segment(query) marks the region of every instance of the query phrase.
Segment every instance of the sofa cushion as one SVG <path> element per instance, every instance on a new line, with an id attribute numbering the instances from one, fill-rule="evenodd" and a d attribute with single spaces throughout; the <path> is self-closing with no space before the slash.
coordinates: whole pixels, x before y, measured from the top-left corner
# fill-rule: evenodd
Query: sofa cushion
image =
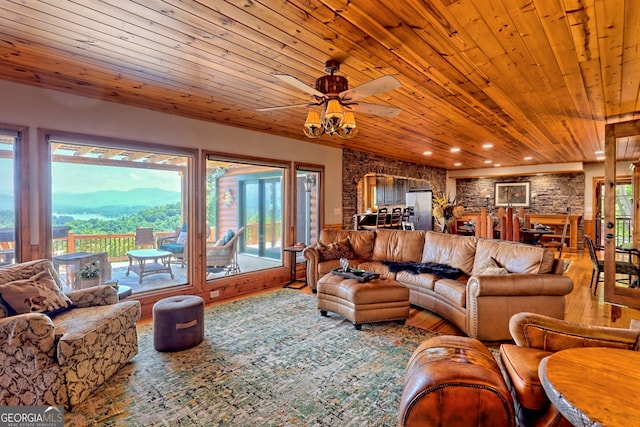
<path id="1" fill-rule="evenodd" d="M 373 250 L 372 260 L 377 261 L 417 262 L 421 260 L 424 243 L 424 231 L 396 230 L 377 230 Z"/>
<path id="2" fill-rule="evenodd" d="M 526 347 L 517 346 L 512 344 L 503 344 L 500 348 L 500 357 L 506 370 L 517 397 L 518 402 L 527 409 L 536 410 L 546 409 L 549 405 L 549 401 L 539 379 L 538 372 L 538 367 L 541 360 L 553 353 L 537 349 Z"/>
<path id="3" fill-rule="evenodd" d="M 434 292 L 457 306 L 464 308 L 466 307 L 466 283 L 460 281 L 449 279 L 441 279 L 436 281 L 434 287 Z"/>
<path id="4" fill-rule="evenodd" d="M 0 285 L 0 295 L 6 304 L 17 314 L 21 314 L 35 312 L 53 315 L 71 306 L 71 300 L 61 292 L 50 273 L 46 269 L 27 279 L 23 279 L 14 281 Z"/>
<path id="5" fill-rule="evenodd" d="M 336 242 L 330 243 L 326 245 L 320 242 L 317 242 L 315 247 L 318 252 L 320 257 L 320 261 L 324 261 L 328 260 L 344 258 L 350 259 L 354 257 L 354 254 L 349 238 L 347 238 Z"/>
<path id="6" fill-rule="evenodd" d="M 489 258 L 493 258 L 500 266 L 507 269 L 509 273 L 532 274 L 546 273 L 552 270 L 553 260 L 549 263 L 549 259 L 545 258 L 545 253 L 550 253 L 553 258 L 553 253 L 541 247 L 503 240 L 479 239 L 477 243 L 475 258 L 475 262 L 473 266 L 474 272 L 485 261 Z"/>
<path id="7" fill-rule="evenodd" d="M 476 246 L 479 239 L 474 236 L 453 235 L 428 231 L 425 235 L 423 252 L 421 262 L 431 262 L 444 264 L 461 269 L 466 273 L 470 274 L 473 268 L 476 251 Z"/>
<path id="8" fill-rule="evenodd" d="M 417 274 L 413 274 L 406 271 L 401 271 L 396 274 L 395 280 L 404 284 L 411 286 L 416 286 L 424 289 L 433 290 L 435 283 L 439 278 L 432 274 L 427 273 Z"/>
<path id="9" fill-rule="evenodd" d="M 473 275 L 477 276 L 486 275 L 494 275 L 507 274 L 508 272 L 507 270 L 499 265 L 493 257 L 486 258 L 486 260 L 476 267 L 475 267 L 473 271 Z"/>
<path id="10" fill-rule="evenodd" d="M 349 238 L 350 243 L 354 254 L 353 258 L 364 260 L 370 260 L 372 254 L 375 236 L 375 232 L 371 231 L 341 230 L 322 230 L 318 241 L 326 245 L 335 242 Z"/>
<path id="11" fill-rule="evenodd" d="M 368 271 L 380 274 L 380 278 L 396 279 L 396 273 L 391 271 L 383 262 L 379 261 L 366 261 L 358 264 L 358 268 Z"/>

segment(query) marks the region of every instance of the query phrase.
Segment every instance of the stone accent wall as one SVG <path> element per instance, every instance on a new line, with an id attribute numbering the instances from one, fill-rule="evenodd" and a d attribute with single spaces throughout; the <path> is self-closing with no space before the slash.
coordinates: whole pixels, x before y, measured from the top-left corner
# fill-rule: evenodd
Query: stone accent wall
<path id="1" fill-rule="evenodd" d="M 343 219 L 343 229 L 353 229 L 353 215 L 363 210 L 364 176 L 368 174 L 384 175 L 405 178 L 412 178 L 426 181 L 435 195 L 444 192 L 446 184 L 446 170 L 387 158 L 344 148 L 343 153 L 343 183 L 342 187 L 343 195 L 342 205 Z"/>
<path id="2" fill-rule="evenodd" d="M 456 192 L 458 199 L 462 200 L 467 212 L 479 212 L 482 207 L 487 208 L 489 213 L 495 212 L 495 183 L 518 182 L 530 182 L 530 207 L 524 209 L 525 213 L 546 214 L 565 214 L 569 208 L 571 214 L 584 216 L 585 197 L 584 199 L 585 177 L 584 173 L 568 173 L 562 174 L 541 175 L 474 179 L 457 179 L 456 184 Z M 581 220 L 578 232 L 578 247 L 581 251 L 584 247 L 583 237 L 584 233 L 584 222 Z"/>
<path id="3" fill-rule="evenodd" d="M 457 179 L 456 184 L 456 190 L 457 198 L 462 200 L 466 211 L 479 212 L 481 207 L 485 207 L 491 210 L 495 210 L 495 183 L 524 182 L 530 182 L 530 198 L 531 206 L 525 209 L 525 213 L 529 212 L 539 214 L 561 214 L 566 213 L 569 207 L 572 214 L 584 215 L 584 201 L 585 175 L 581 173 L 568 173 L 537 176 L 504 177 L 475 179 Z"/>

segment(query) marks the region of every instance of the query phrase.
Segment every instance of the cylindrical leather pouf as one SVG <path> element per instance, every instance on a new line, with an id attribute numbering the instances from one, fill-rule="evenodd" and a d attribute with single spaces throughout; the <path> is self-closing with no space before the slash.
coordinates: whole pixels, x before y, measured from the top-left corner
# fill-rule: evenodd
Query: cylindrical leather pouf
<path id="1" fill-rule="evenodd" d="M 409 361 L 405 375 L 405 383 L 400 405 L 400 425 L 404 427 L 422 426 L 473 427 L 488 427 L 515 426 L 515 417 L 512 397 L 495 359 L 487 348 L 479 341 L 473 338 L 454 336 L 438 336 L 425 341 L 416 349 Z"/>
<path id="2" fill-rule="evenodd" d="M 153 309 L 154 348 L 158 351 L 178 351 L 187 349 L 195 346 L 201 343 L 204 337 L 204 300 L 198 296 L 173 296 L 161 300 L 154 304 Z"/>

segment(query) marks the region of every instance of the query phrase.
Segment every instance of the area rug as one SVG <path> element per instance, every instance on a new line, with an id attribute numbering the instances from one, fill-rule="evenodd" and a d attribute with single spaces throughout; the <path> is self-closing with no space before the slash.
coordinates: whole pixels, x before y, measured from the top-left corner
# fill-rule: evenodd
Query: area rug
<path id="1" fill-rule="evenodd" d="M 181 352 L 161 353 L 154 350 L 151 323 L 139 327 L 139 354 L 87 400 L 65 414 L 65 426 L 192 426 L 396 426 L 405 369 L 410 356 L 420 343 L 435 334 L 428 331 L 391 322 L 365 325 L 358 332 L 350 322 L 335 314 L 325 317 L 318 315 L 315 296 L 288 289 L 283 289 L 205 309 L 205 341 L 198 346 Z"/>

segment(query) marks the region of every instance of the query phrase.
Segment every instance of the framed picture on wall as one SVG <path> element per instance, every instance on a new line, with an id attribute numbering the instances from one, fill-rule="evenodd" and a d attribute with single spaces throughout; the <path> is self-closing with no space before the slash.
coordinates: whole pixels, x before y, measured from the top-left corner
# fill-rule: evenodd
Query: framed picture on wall
<path id="1" fill-rule="evenodd" d="M 530 207 L 530 182 L 514 182 L 512 183 L 495 183 L 495 207 Z"/>

